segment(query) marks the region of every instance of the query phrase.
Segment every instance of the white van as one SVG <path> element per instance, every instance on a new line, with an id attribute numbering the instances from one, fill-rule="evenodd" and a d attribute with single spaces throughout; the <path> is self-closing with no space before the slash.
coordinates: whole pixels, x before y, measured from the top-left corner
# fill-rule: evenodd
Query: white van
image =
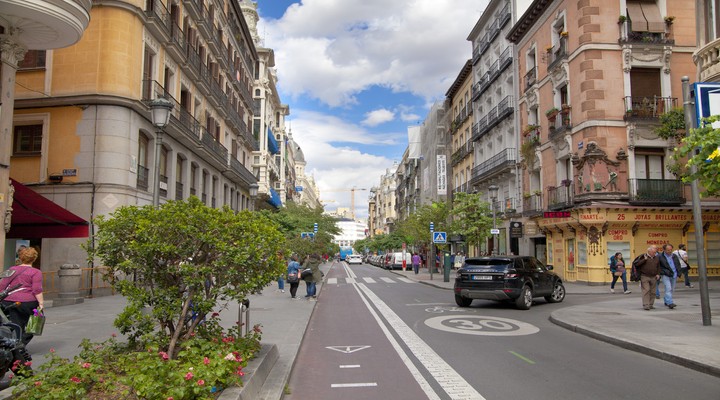
<path id="1" fill-rule="evenodd" d="M 403 252 L 393 252 L 388 263 L 385 267 L 388 269 L 402 269 L 403 259 Z M 407 269 L 412 269 L 412 253 L 408 252 L 405 252 L 405 260 Z"/>

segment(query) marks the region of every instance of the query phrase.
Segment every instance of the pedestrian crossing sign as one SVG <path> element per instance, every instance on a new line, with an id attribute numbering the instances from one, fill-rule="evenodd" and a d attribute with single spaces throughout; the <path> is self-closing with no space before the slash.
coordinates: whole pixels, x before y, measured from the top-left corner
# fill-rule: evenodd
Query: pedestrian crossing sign
<path id="1" fill-rule="evenodd" d="M 446 232 L 433 232 L 433 243 L 443 243 L 443 244 L 447 242 L 447 237 Z"/>

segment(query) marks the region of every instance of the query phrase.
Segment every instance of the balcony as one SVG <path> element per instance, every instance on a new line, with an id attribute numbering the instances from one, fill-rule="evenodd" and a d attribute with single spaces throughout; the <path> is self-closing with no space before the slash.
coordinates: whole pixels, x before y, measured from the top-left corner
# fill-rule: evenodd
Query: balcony
<path id="1" fill-rule="evenodd" d="M 628 121 L 645 120 L 655 120 L 659 119 L 659 116 L 675 108 L 677 104 L 677 98 L 653 96 L 654 97 L 636 97 L 628 96 L 624 98 L 626 113 L 625 111 L 624 120 Z"/>
<path id="2" fill-rule="evenodd" d="M 497 106 L 492 109 L 484 116 L 478 119 L 478 121 L 473 128 L 473 132 L 472 141 L 477 141 L 505 118 L 513 114 L 514 109 L 512 103 L 512 96 L 507 96 L 499 102 Z"/>
<path id="3" fill-rule="evenodd" d="M 480 81 L 479 81 L 472 86 L 472 101 L 475 101 L 479 99 L 480 97 Z"/>
<path id="4" fill-rule="evenodd" d="M 548 54 L 548 65 L 547 70 L 550 71 L 562 62 L 562 61 L 567 59 L 567 37 L 560 37 L 559 41 L 551 50 Z"/>
<path id="5" fill-rule="evenodd" d="M 257 182 L 256 178 L 251 171 L 250 171 L 238 160 L 234 157 L 230 157 L 230 169 L 225 174 L 231 174 L 231 179 L 235 178 L 232 180 L 247 185 Z"/>
<path id="6" fill-rule="evenodd" d="M 543 196 L 534 194 L 529 197 L 523 197 L 523 204 L 522 215 L 526 217 L 530 217 L 542 215 L 543 212 L 542 197 Z"/>
<path id="7" fill-rule="evenodd" d="M 484 54 L 484 53 L 490 46 L 489 34 L 487 31 L 479 43 L 479 47 L 480 55 Z"/>
<path id="8" fill-rule="evenodd" d="M 643 32 L 629 31 L 619 39 L 619 44 L 657 45 L 675 45 L 675 40 L 670 38 L 670 32 L 666 33 L 662 32 Z"/>
<path id="9" fill-rule="evenodd" d="M 717 55 L 720 54 L 720 37 L 707 43 L 696 52 L 697 64 L 700 70 L 700 81 L 706 82 L 709 81 L 719 81 L 718 76 L 720 76 L 720 65 L 717 61 Z"/>
<path id="10" fill-rule="evenodd" d="M 511 167 L 515 165 L 516 161 L 516 153 L 515 148 L 506 148 L 482 163 L 472 169 L 472 182 L 476 182 L 481 181 L 485 178 L 490 175 Z"/>
<path id="11" fill-rule="evenodd" d="M 510 21 L 511 17 L 510 3 L 508 2 L 505 6 L 497 15 L 498 25 L 501 29 L 505 24 Z"/>
<path id="12" fill-rule="evenodd" d="M 472 146 L 472 142 L 469 141 L 464 144 L 460 146 L 460 148 L 453 153 L 451 157 L 451 165 L 453 167 L 462 161 L 465 157 L 471 153 L 473 148 Z"/>
<path id="13" fill-rule="evenodd" d="M 170 39 L 172 26 L 169 12 L 161 0 L 148 0 L 145 13 L 148 18 L 147 28 L 158 38 L 163 38 L 163 41 L 167 41 Z"/>
<path id="14" fill-rule="evenodd" d="M 184 186 L 182 182 L 180 182 L 176 181 L 175 190 L 175 200 L 179 200 L 177 201 L 183 200 L 183 192 Z"/>
<path id="15" fill-rule="evenodd" d="M 143 166 L 139 165 L 137 168 L 137 179 L 136 186 L 138 190 L 148 191 L 149 175 L 149 169 Z"/>
<path id="16" fill-rule="evenodd" d="M 226 167 L 228 163 L 228 150 L 211 135 L 205 128 L 201 128 L 201 141 L 205 150 L 209 150 L 209 154 L 210 154 L 216 157 L 217 161 L 219 161 L 223 167 Z"/>
<path id="17" fill-rule="evenodd" d="M 633 205 L 681 205 L 685 203 L 682 181 L 674 180 L 652 179 L 629 179 L 629 203 Z"/>
<path id="18" fill-rule="evenodd" d="M 553 140 L 558 138 L 564 136 L 565 132 L 571 131 L 572 129 L 570 110 L 569 108 L 563 108 L 560 112 L 549 120 L 549 140 Z"/>
<path id="19" fill-rule="evenodd" d="M 567 209 L 572 207 L 574 203 L 573 185 L 566 186 L 562 185 L 562 186 L 548 188 L 548 192 L 549 200 L 548 209 L 552 211 Z"/>
<path id="20" fill-rule="evenodd" d="M 195 81 L 200 80 L 200 75 L 201 67 L 202 63 L 199 55 L 195 49 L 188 45 L 186 48 L 186 62 L 182 66 L 183 70 Z"/>
<path id="21" fill-rule="evenodd" d="M 523 80 L 524 82 L 524 91 L 526 91 L 530 89 L 536 82 L 537 78 L 537 67 L 533 67 L 526 73 Z"/>
<path id="22" fill-rule="evenodd" d="M 195 20 L 202 19 L 203 7 L 203 0 L 182 0 L 185 5 L 185 11 Z"/>
<path id="23" fill-rule="evenodd" d="M 481 57 L 479 46 L 477 46 L 473 48 L 472 55 L 472 64 L 475 65 L 480 59 L 480 55 Z"/>
<path id="24" fill-rule="evenodd" d="M 499 21 L 496 19 L 494 23 L 490 26 L 489 31 L 488 42 L 491 42 L 490 43 L 499 35 L 500 31 Z"/>
<path id="25" fill-rule="evenodd" d="M 210 40 L 213 38 L 214 20 L 215 7 L 211 5 L 208 9 L 208 7 L 203 5 L 202 8 L 202 17 L 196 20 L 200 32 L 204 35 L 206 39 Z"/>
<path id="26" fill-rule="evenodd" d="M 160 175 L 159 190 L 159 195 L 164 198 L 167 198 L 168 181 L 168 177 L 164 175 Z"/>

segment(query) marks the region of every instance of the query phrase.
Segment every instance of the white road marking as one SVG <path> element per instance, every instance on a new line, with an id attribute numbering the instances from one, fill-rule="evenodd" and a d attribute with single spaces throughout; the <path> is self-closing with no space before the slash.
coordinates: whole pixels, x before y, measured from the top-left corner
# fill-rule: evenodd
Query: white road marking
<path id="1" fill-rule="evenodd" d="M 347 284 L 354 284 L 356 283 L 356 279 L 354 278 L 346 277 L 345 280 Z"/>
<path id="2" fill-rule="evenodd" d="M 348 354 L 363 350 L 372 347 L 370 346 L 328 346 L 325 348 L 332 350 L 347 354 Z"/>
<path id="3" fill-rule="evenodd" d="M 338 280 L 337 278 L 328 278 L 327 280 L 327 284 L 337 284 Z"/>
<path id="4" fill-rule="evenodd" d="M 362 366 L 358 365 L 341 365 L 338 367 L 342 369 L 355 368 L 359 368 Z"/>
<path id="5" fill-rule="evenodd" d="M 442 331 L 472 335 L 491 336 L 517 336 L 534 334 L 539 332 L 539 328 L 531 324 L 516 320 L 498 317 L 478 316 L 468 316 L 446 315 L 426 319 L 425 324 L 430 327 Z"/>
<path id="6" fill-rule="evenodd" d="M 373 387 L 377 386 L 377 383 L 373 382 L 371 383 L 356 383 L 336 384 L 331 384 L 331 388 L 342 388 L 361 387 Z"/>
<path id="7" fill-rule="evenodd" d="M 363 278 L 366 283 L 374 283 L 376 282 L 373 278 L 369 277 L 365 277 Z"/>
<path id="8" fill-rule="evenodd" d="M 381 280 L 387 283 L 397 283 L 391 279 L 392 278 L 384 277 L 380 277 Z"/>
<path id="9" fill-rule="evenodd" d="M 402 277 L 401 277 L 397 279 L 405 283 L 416 283 L 416 282 L 410 279 Z"/>
<path id="10" fill-rule="evenodd" d="M 407 306 L 425 306 L 442 305 L 447 305 L 447 303 L 412 303 L 410 304 L 404 304 Z"/>

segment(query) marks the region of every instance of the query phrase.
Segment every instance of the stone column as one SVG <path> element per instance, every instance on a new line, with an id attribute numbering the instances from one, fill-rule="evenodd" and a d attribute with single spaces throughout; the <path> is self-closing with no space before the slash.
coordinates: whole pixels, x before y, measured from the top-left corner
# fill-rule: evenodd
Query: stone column
<path id="1" fill-rule="evenodd" d="M 59 282 L 59 298 L 53 301 L 53 306 L 58 306 L 76 304 L 84 302 L 84 298 L 81 297 L 80 292 L 80 288 L 82 271 L 79 265 L 75 264 L 63 264 L 58 272 Z"/>
<path id="2" fill-rule="evenodd" d="M 4 246 L 6 234 L 10 227 L 11 209 L 7 210 L 11 195 L 9 184 L 9 166 L 12 153 L 13 131 L 13 122 L 16 74 L 19 62 L 24 59 L 27 49 L 20 41 L 11 27 L 9 34 L 0 35 L 0 51 L 2 66 L 0 88 L 0 100 L 1 104 L 0 109 L 0 236 L 0 260 L 4 260 Z"/>

